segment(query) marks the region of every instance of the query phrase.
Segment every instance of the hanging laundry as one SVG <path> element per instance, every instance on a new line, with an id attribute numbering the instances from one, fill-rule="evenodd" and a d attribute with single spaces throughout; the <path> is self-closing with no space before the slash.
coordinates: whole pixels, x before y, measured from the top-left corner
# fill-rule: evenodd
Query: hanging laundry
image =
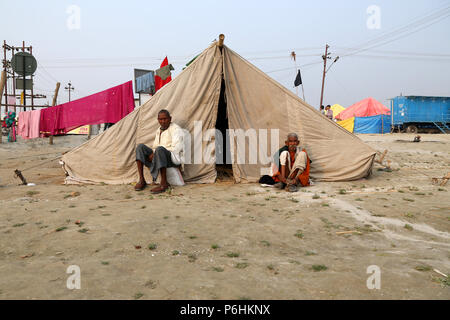
<path id="1" fill-rule="evenodd" d="M 43 109 L 40 116 L 40 131 L 46 135 L 53 135 L 64 134 L 83 125 L 90 125 L 106 123 L 115 123 L 119 121 L 124 117 L 134 110 L 134 99 L 132 87 L 132 80 L 123 84 L 83 98 L 56 106 Z"/>
<path id="2" fill-rule="evenodd" d="M 16 113 L 14 112 L 8 112 L 6 117 L 5 118 L 5 123 L 7 127 L 9 130 L 8 137 L 8 141 L 11 142 L 15 142 L 16 140 Z"/>
<path id="3" fill-rule="evenodd" d="M 31 110 L 33 111 L 20 112 L 18 119 L 18 134 L 24 139 L 29 139 L 36 138 L 40 137 L 40 118 L 41 110 Z"/>
<path id="4" fill-rule="evenodd" d="M 166 56 L 160 67 L 160 69 L 155 70 L 155 93 L 160 89 L 166 84 L 171 81 L 171 72 L 169 71 L 174 70 L 174 69 L 172 65 L 168 63 L 168 59 Z"/>
<path id="5" fill-rule="evenodd" d="M 7 108 L 8 111 L 14 111 L 14 109 L 16 104 L 16 100 L 14 96 L 8 96 L 7 99 L 7 103 L 9 106 Z"/>

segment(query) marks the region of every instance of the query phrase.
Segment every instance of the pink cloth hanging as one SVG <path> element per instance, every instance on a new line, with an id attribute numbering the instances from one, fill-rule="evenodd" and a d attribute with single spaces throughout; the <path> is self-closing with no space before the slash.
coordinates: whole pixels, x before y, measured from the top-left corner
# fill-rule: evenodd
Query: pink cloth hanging
<path id="1" fill-rule="evenodd" d="M 20 112 L 18 116 L 18 135 L 26 139 L 28 136 L 29 120 L 29 116 L 30 116 L 29 112 Z"/>
<path id="2" fill-rule="evenodd" d="M 106 123 L 115 123 L 119 121 L 128 114 L 134 110 L 134 99 L 131 81 L 125 83 L 103 91 L 77 100 L 41 110 L 40 123 L 40 131 L 45 134 L 50 135 L 64 134 L 83 125 L 90 125 Z"/>
<path id="3" fill-rule="evenodd" d="M 7 107 L 7 111 L 14 111 L 15 113 L 16 109 L 15 111 L 16 100 L 14 96 L 8 96 L 7 99 L 7 104 L 10 105 L 15 105 L 13 106 L 9 106 Z"/>
<path id="4" fill-rule="evenodd" d="M 41 110 L 31 110 L 33 111 L 20 112 L 18 120 L 18 133 L 22 138 L 27 139 L 37 138 L 40 137 L 40 116 Z"/>

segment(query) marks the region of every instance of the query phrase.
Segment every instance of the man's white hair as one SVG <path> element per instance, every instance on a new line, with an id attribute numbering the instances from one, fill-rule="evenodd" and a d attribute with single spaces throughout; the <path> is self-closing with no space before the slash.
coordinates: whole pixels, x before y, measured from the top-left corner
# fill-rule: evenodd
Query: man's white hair
<path id="1" fill-rule="evenodd" d="M 297 138 L 295 139 L 299 140 L 299 138 L 297 134 L 295 133 L 289 133 L 287 137 L 288 140 L 290 137 Z"/>

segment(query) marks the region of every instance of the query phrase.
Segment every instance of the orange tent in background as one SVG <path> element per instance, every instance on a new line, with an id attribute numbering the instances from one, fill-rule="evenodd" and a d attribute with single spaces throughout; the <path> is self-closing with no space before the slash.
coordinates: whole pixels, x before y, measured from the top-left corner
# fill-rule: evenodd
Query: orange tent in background
<path id="1" fill-rule="evenodd" d="M 345 120 L 354 117 L 365 117 L 379 115 L 390 115 L 390 109 L 385 106 L 381 103 L 374 99 L 370 97 L 356 103 L 339 113 L 336 117 L 337 120 Z"/>

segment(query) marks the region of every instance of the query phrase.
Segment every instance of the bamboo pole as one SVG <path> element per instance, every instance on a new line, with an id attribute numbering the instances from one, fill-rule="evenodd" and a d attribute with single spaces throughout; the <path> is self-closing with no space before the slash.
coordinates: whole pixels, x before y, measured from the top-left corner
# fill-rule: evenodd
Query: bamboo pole
<path id="1" fill-rule="evenodd" d="M 57 82 L 56 85 L 55 91 L 52 103 L 52 106 L 55 106 L 57 101 L 57 98 L 60 86 L 60 82 Z"/>
<path id="2" fill-rule="evenodd" d="M 218 47 L 221 48 L 223 47 L 224 39 L 225 38 L 224 34 L 220 34 L 219 37 Z"/>
<path id="3" fill-rule="evenodd" d="M 52 106 L 55 106 L 57 102 L 57 98 L 60 86 L 60 82 L 57 82 L 56 85 L 55 91 L 52 103 Z M 52 145 L 53 145 L 53 135 L 50 135 L 49 138 L 49 144 Z"/>
<path id="4" fill-rule="evenodd" d="M 4 88 L 6 84 L 6 72 L 4 71 L 1 72 L 0 89 L 0 114 L 1 112 L 1 101 L 3 97 L 3 94 Z M 2 136 L 1 127 L 0 130 L 0 145 L 2 142 Z M 8 104 L 8 100 L 6 97 L 6 105 Z M 4 111 L 7 111 L 7 106 L 6 108 L 5 106 L 6 110 Z"/>

